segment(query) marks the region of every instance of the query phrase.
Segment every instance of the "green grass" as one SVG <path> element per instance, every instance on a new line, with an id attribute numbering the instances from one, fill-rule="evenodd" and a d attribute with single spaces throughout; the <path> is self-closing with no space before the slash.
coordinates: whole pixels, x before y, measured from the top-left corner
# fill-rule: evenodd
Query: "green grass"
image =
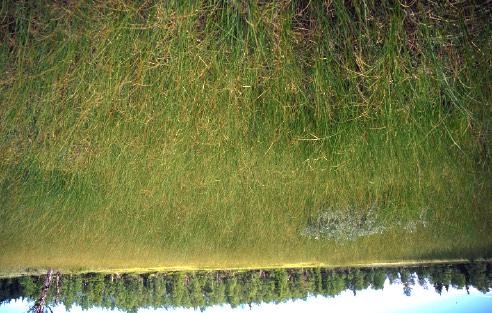
<path id="1" fill-rule="evenodd" d="M 399 260 L 490 257 L 492 253 L 492 171 L 491 152 L 492 110 L 492 31 L 490 6 L 475 4 L 416 4 L 409 7 L 390 1 L 349 1 L 267 1 L 258 4 L 241 1 L 79 1 L 44 3 L 40 1 L 2 1 L 0 13 L 0 269 L 35 267 L 89 268 L 167 266 L 232 267 L 301 263 L 347 264 Z M 381 220 L 392 226 L 382 233 L 347 242 L 301 236 L 307 224 L 326 210 L 364 211 L 374 208 Z M 401 226 L 416 221 L 423 209 L 433 212 L 427 226 L 410 233 Z"/>

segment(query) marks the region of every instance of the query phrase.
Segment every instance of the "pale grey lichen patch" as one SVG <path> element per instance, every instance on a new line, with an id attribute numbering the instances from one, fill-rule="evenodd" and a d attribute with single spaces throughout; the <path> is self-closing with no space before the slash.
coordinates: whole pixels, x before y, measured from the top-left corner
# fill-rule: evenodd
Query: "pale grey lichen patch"
<path id="1" fill-rule="evenodd" d="M 364 237 L 382 233 L 390 228 L 395 227 L 403 228 L 406 231 L 412 233 L 417 231 L 418 227 L 427 227 L 430 217 L 430 210 L 424 207 L 420 212 L 418 217 L 414 219 L 408 219 L 402 220 L 397 217 L 394 218 L 382 217 L 376 206 L 372 206 L 364 210 L 352 208 L 340 209 L 328 208 L 320 212 L 317 217 L 311 219 L 301 233 L 302 235 L 316 240 L 323 239 L 329 239 L 337 241 L 352 241 Z"/>
<path id="2" fill-rule="evenodd" d="M 316 218 L 311 220 L 302 232 L 302 235 L 305 236 L 316 239 L 330 239 L 338 241 L 351 241 L 361 237 L 381 233 L 385 230 L 385 228 L 378 219 L 378 217 L 373 207 L 366 210 L 344 209 L 328 209 L 321 212 Z"/>

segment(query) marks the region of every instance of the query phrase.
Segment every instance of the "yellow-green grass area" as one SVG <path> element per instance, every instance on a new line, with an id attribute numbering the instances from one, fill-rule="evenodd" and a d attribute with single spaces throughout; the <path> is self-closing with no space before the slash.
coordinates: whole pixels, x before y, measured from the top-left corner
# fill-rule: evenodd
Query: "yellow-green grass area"
<path id="1" fill-rule="evenodd" d="M 335 270 L 339 269 L 378 268 L 396 268 L 405 267 L 409 268 L 423 266 L 445 265 L 466 264 L 472 264 L 476 262 L 491 262 L 491 259 L 480 258 L 471 260 L 462 258 L 463 259 L 444 259 L 414 260 L 406 259 L 402 261 L 383 262 L 375 263 L 346 263 L 337 264 L 333 263 L 329 264 L 319 263 L 283 263 L 275 264 L 273 263 L 262 266 L 256 266 L 252 264 L 242 267 L 234 267 L 199 266 L 180 265 L 160 267 L 131 267 L 120 268 L 114 267 L 74 268 L 58 270 L 50 267 L 24 268 L 8 269 L 0 272 L 0 279 L 5 278 L 12 278 L 26 276 L 45 276 L 49 270 L 59 271 L 65 275 L 76 275 L 92 273 L 111 274 L 136 274 L 159 273 L 175 273 L 179 272 L 183 273 L 198 272 L 214 272 L 227 271 L 239 273 L 255 270 L 301 269 L 323 268 Z"/>
<path id="2" fill-rule="evenodd" d="M 492 253 L 492 164 L 491 160 L 492 42 L 491 7 L 479 1 L 431 3 L 395 1 L 86 1 L 1 1 L 0 14 L 0 266 L 3 271 L 52 267 L 66 270 L 132 268 L 251 268 L 303 263 L 331 265 L 490 257 Z M 302 235 L 309 222 L 324 212 L 363 215 L 374 211 L 385 231 L 348 241 Z M 424 211 L 430 214 L 425 223 L 418 221 Z"/>

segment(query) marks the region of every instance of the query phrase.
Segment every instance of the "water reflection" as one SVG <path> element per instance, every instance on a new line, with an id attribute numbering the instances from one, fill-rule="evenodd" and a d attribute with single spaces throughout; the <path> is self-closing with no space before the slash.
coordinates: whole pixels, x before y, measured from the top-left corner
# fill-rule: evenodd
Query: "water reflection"
<path id="1" fill-rule="evenodd" d="M 266 308 L 296 308 L 303 310 L 316 311 L 313 305 L 324 308 L 329 305 L 362 305 L 365 312 L 379 303 L 392 303 L 399 304 L 411 299 L 410 303 L 418 303 L 424 299 L 450 300 L 451 305 L 461 303 L 474 299 L 486 308 L 491 308 L 492 300 L 489 293 L 492 283 L 492 263 L 478 262 L 479 263 L 393 268 L 327 269 L 323 268 L 259 270 L 240 272 L 221 271 L 207 272 L 188 272 L 133 274 L 114 274 L 52 275 L 49 287 L 43 295 L 43 288 L 49 276 L 33 277 L 24 277 L 0 280 L 0 312 L 11 312 L 16 307 L 18 312 L 26 312 L 29 308 L 40 309 L 35 307 L 44 296 L 46 306 L 41 310 L 45 311 L 54 308 L 57 312 L 61 310 L 102 308 L 133 312 L 154 308 L 171 309 L 196 309 L 213 311 L 226 309 L 262 311 Z M 368 300 L 373 299 L 374 304 L 368 304 Z M 24 299 L 15 303 L 14 299 Z M 379 311 L 384 311 L 380 305 Z"/>

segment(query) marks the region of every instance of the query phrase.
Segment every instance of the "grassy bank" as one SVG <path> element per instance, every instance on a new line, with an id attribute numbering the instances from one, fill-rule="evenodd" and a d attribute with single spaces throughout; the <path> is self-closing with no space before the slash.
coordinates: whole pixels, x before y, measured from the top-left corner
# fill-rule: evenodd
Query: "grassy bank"
<path id="1" fill-rule="evenodd" d="M 0 95 L 0 268 L 39 267 L 83 268 L 180 266 L 205 267 L 242 267 L 301 262 L 332 264 L 378 262 L 400 260 L 491 257 L 492 253 L 492 178 L 491 155 L 492 45 L 491 8 L 480 3 L 405 6 L 399 3 L 290 1 L 251 3 L 239 1 L 77 1 L 57 2 L 3 1 L 1 6 Z M 364 218 L 371 211 L 385 231 L 351 240 L 302 236 L 304 230 L 324 212 Z"/>

